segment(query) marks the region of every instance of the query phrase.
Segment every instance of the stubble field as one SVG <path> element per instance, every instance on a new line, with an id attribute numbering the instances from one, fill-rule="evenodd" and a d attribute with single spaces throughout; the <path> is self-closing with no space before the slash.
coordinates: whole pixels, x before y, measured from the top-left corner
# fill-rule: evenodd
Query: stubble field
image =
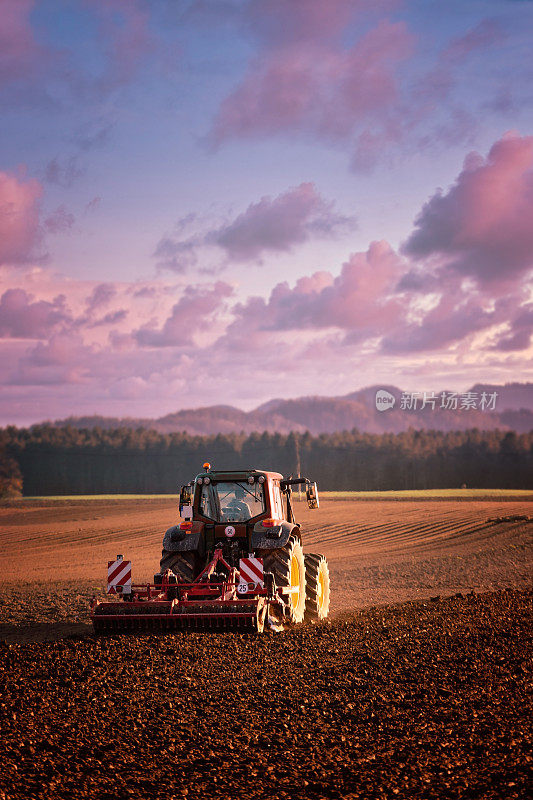
<path id="1" fill-rule="evenodd" d="M 325 500 L 317 512 L 297 504 L 307 549 L 328 556 L 332 578 L 332 621 L 260 637 L 241 634 L 176 634 L 94 639 L 88 624 L 88 598 L 104 589 L 107 560 L 120 552 L 133 561 L 134 580 L 150 579 L 157 567 L 163 531 L 176 520 L 175 498 L 28 499 L 0 508 L 0 720 L 2 735 L 0 758 L 0 797 L 92 797 L 339 798 L 526 798 L 530 773 L 530 694 L 526 691 L 531 664 L 531 556 L 533 503 L 526 498 L 492 499 Z"/>

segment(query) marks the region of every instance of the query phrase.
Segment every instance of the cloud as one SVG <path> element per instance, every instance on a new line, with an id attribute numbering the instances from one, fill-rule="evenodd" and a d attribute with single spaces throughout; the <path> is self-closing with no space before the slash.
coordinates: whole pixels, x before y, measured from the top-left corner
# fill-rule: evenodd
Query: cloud
<path id="1" fill-rule="evenodd" d="M 433 107 L 439 102 L 446 100 L 450 95 L 456 83 L 456 73 L 469 56 L 480 50 L 502 42 L 506 37 L 498 21 L 491 19 L 484 19 L 462 36 L 453 38 L 439 54 L 435 64 L 416 86 L 414 91 L 415 97 L 428 103 Z"/>
<path id="2" fill-rule="evenodd" d="M 113 284 L 107 283 L 103 283 L 96 286 L 86 301 L 86 305 L 88 313 L 91 313 L 100 308 L 107 305 L 117 294 L 117 289 Z"/>
<path id="3" fill-rule="evenodd" d="M 93 378 L 98 374 L 93 359 L 95 350 L 84 345 L 81 336 L 69 334 L 56 334 L 47 342 L 40 342 L 24 356 L 20 360 L 18 367 L 10 376 L 8 380 L 8 385 L 29 386 L 59 386 L 67 384 L 76 384 L 88 381 L 91 371 Z"/>
<path id="4" fill-rule="evenodd" d="M 359 127 L 366 122 L 381 120 L 398 97 L 398 88 L 395 75 L 397 66 L 410 55 L 413 40 L 404 23 L 382 20 L 349 48 L 343 47 L 340 42 L 297 40 L 285 45 L 269 47 L 250 67 L 242 82 L 221 104 L 211 132 L 211 142 L 217 145 L 230 138 L 253 138 L 289 131 L 301 131 L 334 140 L 350 138 Z"/>
<path id="5" fill-rule="evenodd" d="M 327 4 L 319 0 L 291 0 L 290 4 L 282 0 L 272 0 L 268 3 L 258 0 L 253 0 L 246 6 L 245 19 L 253 35 L 264 42 L 277 47 L 299 41 L 326 40 L 337 36 L 354 16 L 368 8 L 369 4 L 367 0 L 328 0 Z M 383 7 L 392 4 L 376 0 L 375 5 Z"/>
<path id="6" fill-rule="evenodd" d="M 505 41 L 506 35 L 498 20 L 489 18 L 485 18 L 465 34 L 461 36 L 453 38 L 442 53 L 442 60 L 456 64 L 464 59 L 473 52 Z"/>
<path id="7" fill-rule="evenodd" d="M 117 309 L 117 310 L 109 312 L 101 318 L 90 323 L 88 327 L 93 328 L 109 325 L 114 325 L 123 322 L 127 317 L 130 311 L 126 309 Z"/>
<path id="8" fill-rule="evenodd" d="M 193 335 L 213 323 L 215 315 L 224 308 L 226 299 L 232 295 L 233 290 L 230 285 L 219 280 L 212 288 L 190 286 L 186 288 L 182 297 L 173 307 L 171 313 L 159 330 L 154 324 L 147 324 L 133 334 L 140 347 L 172 347 L 190 345 L 194 342 Z"/>
<path id="9" fill-rule="evenodd" d="M 153 256 L 156 260 L 158 269 L 166 269 L 178 273 L 183 273 L 196 264 L 198 259 L 197 254 L 197 249 L 202 243 L 202 239 L 194 238 L 182 241 L 174 239 L 170 236 L 164 236 L 157 244 Z"/>
<path id="10" fill-rule="evenodd" d="M 66 231 L 72 228 L 75 222 L 75 218 L 73 214 L 67 211 L 64 205 L 61 205 L 51 214 L 44 220 L 44 226 L 47 232 L 54 234 Z"/>
<path id="11" fill-rule="evenodd" d="M 2 22 L 0 29 L 0 86 L 16 81 L 30 77 L 35 71 L 39 62 L 47 59 L 48 55 L 47 51 L 36 42 L 30 22 L 30 14 L 34 7 L 34 0 L 0 0 L 0 15 Z"/>
<path id="12" fill-rule="evenodd" d="M 403 325 L 395 330 L 392 335 L 385 336 L 380 347 L 383 353 L 413 353 L 427 351 L 437 351 L 463 339 L 470 334 L 484 329 L 495 323 L 497 319 L 495 312 L 486 310 L 476 298 L 463 298 L 459 299 L 454 295 L 443 295 L 435 308 L 425 314 L 421 322 Z"/>
<path id="13" fill-rule="evenodd" d="M 36 250 L 41 240 L 41 232 L 39 226 L 39 203 L 42 193 L 42 188 L 39 182 L 35 180 L 23 180 L 4 172 L 0 172 L 0 265 L 7 264 L 21 264 L 26 263 L 35 257 Z"/>
<path id="14" fill-rule="evenodd" d="M 337 329 L 349 335 L 350 342 L 377 337 L 401 324 L 404 314 L 405 302 L 393 296 L 394 288 L 404 267 L 403 263 L 386 242 L 373 242 L 367 252 L 353 254 L 343 265 L 340 273 L 336 278 L 330 272 L 318 272 L 311 276 L 300 278 L 292 289 L 287 282 L 276 284 L 268 300 L 257 297 L 250 298 L 245 304 L 238 305 L 235 310 L 236 320 L 229 326 L 227 336 L 232 339 L 256 331 L 313 330 Z"/>
<path id="15" fill-rule="evenodd" d="M 136 298 L 152 298 L 157 295 L 157 291 L 156 287 L 152 286 L 145 286 L 141 288 L 134 290 L 133 295 Z"/>
<path id="16" fill-rule="evenodd" d="M 465 160 L 463 170 L 451 188 L 445 194 L 439 189 L 424 206 L 415 221 L 415 227 L 403 247 L 403 252 L 417 261 L 437 259 L 459 275 L 474 278 L 480 285 L 511 282 L 526 273 L 533 265 L 533 138 L 510 134 L 495 142 L 486 159 L 476 153 L 471 153 Z"/>
<path id="17" fill-rule="evenodd" d="M 136 0 L 85 0 L 87 5 L 93 10 L 99 24 L 101 47 L 106 60 L 105 72 L 100 76 L 99 85 L 102 92 L 106 93 L 131 81 L 148 55 L 156 49 L 156 41 L 149 24 L 150 18 L 149 10 L 143 3 Z"/>
<path id="18" fill-rule="evenodd" d="M 85 298 L 85 311 L 73 321 L 73 326 L 80 335 L 84 331 L 93 330 L 101 327 L 120 324 L 127 318 L 132 308 L 125 308 L 111 309 L 101 317 L 97 318 L 97 313 L 102 311 L 106 307 L 118 296 L 119 290 L 117 284 L 107 283 L 103 283 L 95 286 L 93 290 L 89 296 Z"/>
<path id="19" fill-rule="evenodd" d="M 521 351 L 529 349 L 533 335 L 533 303 L 529 303 L 522 306 L 519 310 L 515 318 L 510 322 L 508 331 L 505 335 L 501 336 L 492 349 L 504 352 Z"/>
<path id="20" fill-rule="evenodd" d="M 85 169 L 79 166 L 78 160 L 78 156 L 73 156 L 62 161 L 56 157 L 47 164 L 45 171 L 45 180 L 49 183 L 65 188 L 71 188 L 74 183 L 85 174 Z"/>
<path id="21" fill-rule="evenodd" d="M 158 47 L 150 23 L 151 7 L 142 0 L 85 0 L 79 3 L 66 4 L 59 14 L 64 18 L 65 31 L 76 28 L 77 32 L 75 39 L 63 38 L 60 44 L 46 38 L 48 32 L 46 22 L 37 29 L 36 15 L 32 14 L 38 4 L 33 0 L 0 0 L 0 100 L 6 108 L 23 105 L 35 107 L 39 105 L 57 109 L 70 107 L 73 101 L 90 103 L 102 101 L 132 81 L 151 56 L 157 60 L 164 48 Z M 92 148 L 102 142 L 108 134 L 104 126 L 98 131 L 89 130 L 87 135 L 82 135 L 78 145 L 83 150 Z"/>
<path id="22" fill-rule="evenodd" d="M 70 322 L 71 318 L 66 308 L 64 295 L 60 295 L 51 302 L 40 300 L 32 303 L 33 298 L 21 289 L 8 289 L 2 296 L 0 300 L 0 338 L 17 338 L 44 339 L 48 337 L 58 328 Z"/>
<path id="23" fill-rule="evenodd" d="M 389 9 L 397 10 L 398 3 L 304 0 L 264 2 L 255 0 L 244 7 L 243 18 L 255 41 L 255 50 L 239 83 L 220 103 L 208 136 L 208 143 L 215 148 L 230 140 L 255 139 L 295 133 L 347 149 L 351 155 L 351 168 L 357 171 L 369 171 L 399 150 L 411 152 L 466 142 L 471 144 L 479 126 L 479 110 L 501 101 L 511 83 L 525 68 L 519 63 L 502 72 L 495 70 L 479 98 L 479 109 L 465 106 L 462 88 L 471 79 L 468 61 L 475 63 L 476 55 L 501 46 L 507 35 L 499 20 L 487 18 L 447 42 L 440 52 L 434 48 L 428 66 L 423 45 L 405 21 L 388 19 L 385 15 Z"/>
<path id="24" fill-rule="evenodd" d="M 335 211 L 334 204 L 325 201 L 313 183 L 303 183 L 274 197 L 266 196 L 257 202 L 250 204 L 245 211 L 233 219 L 221 225 L 185 238 L 165 235 L 157 244 L 154 256 L 157 260 L 157 266 L 178 273 L 183 273 L 198 263 L 200 249 L 213 246 L 222 250 L 227 258 L 235 263 L 258 260 L 266 253 L 289 252 L 296 245 L 301 244 L 315 237 L 334 237 L 356 229 L 355 217 L 343 216 Z M 199 221 L 193 214 L 177 222 L 178 233 L 182 233 L 190 224 Z"/>
<path id="25" fill-rule="evenodd" d="M 225 250 L 229 258 L 235 261 L 246 261 L 259 258 L 264 252 L 288 252 L 294 245 L 302 243 L 316 235 L 333 236 L 341 230 L 354 227 L 354 219 L 335 214 L 331 204 L 326 203 L 312 183 L 304 183 L 274 198 L 264 197 L 258 202 L 250 205 L 247 210 L 231 222 L 210 234 L 208 239 Z"/>

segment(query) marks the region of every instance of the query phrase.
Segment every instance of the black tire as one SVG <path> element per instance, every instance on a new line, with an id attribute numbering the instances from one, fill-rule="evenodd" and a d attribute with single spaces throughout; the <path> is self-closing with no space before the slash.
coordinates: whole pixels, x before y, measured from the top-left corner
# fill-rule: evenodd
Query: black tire
<path id="1" fill-rule="evenodd" d="M 277 587 L 284 588 L 292 588 L 292 579 L 297 580 L 298 591 L 291 592 L 289 596 L 291 605 L 290 621 L 296 623 L 302 622 L 304 618 L 306 597 L 305 590 L 305 562 L 301 543 L 296 537 L 291 535 L 286 545 L 282 548 L 263 550 L 256 554 L 263 559 L 263 571 L 273 573 Z"/>
<path id="2" fill-rule="evenodd" d="M 198 561 L 196 551 L 169 552 L 163 549 L 160 564 L 160 570 L 162 574 L 168 569 L 172 570 L 183 582 L 189 583 L 193 582 L 198 573 Z"/>
<path id="3" fill-rule="evenodd" d="M 306 604 L 305 617 L 306 621 L 319 621 L 327 618 L 329 610 L 330 600 L 330 579 L 328 563 L 325 557 L 320 554 L 305 554 L 306 583 Z"/>

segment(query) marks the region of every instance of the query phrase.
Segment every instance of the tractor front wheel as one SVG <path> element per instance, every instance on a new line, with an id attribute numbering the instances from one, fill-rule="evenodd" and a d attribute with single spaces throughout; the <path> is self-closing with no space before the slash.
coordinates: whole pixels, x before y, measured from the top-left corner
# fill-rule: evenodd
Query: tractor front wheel
<path id="1" fill-rule="evenodd" d="M 326 558 L 322 555 L 318 554 L 305 554 L 306 583 L 306 606 L 305 617 L 306 621 L 316 621 L 325 619 L 328 615 L 330 600 L 330 582 L 329 569 Z"/>
<path id="2" fill-rule="evenodd" d="M 291 535 L 285 547 L 269 550 L 264 550 L 257 554 L 263 558 L 263 571 L 273 573 L 275 580 L 276 586 L 280 588 L 289 589 L 288 595 L 290 607 L 290 622 L 299 623 L 304 619 L 306 600 L 306 573 L 304 555 L 300 541 L 296 537 Z"/>

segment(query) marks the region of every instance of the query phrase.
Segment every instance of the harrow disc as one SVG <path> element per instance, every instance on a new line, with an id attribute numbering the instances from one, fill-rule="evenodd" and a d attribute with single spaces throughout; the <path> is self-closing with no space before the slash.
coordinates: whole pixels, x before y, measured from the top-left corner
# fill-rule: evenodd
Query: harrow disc
<path id="1" fill-rule="evenodd" d="M 180 605 L 174 601 L 157 601 L 132 604 L 128 603 L 104 603 L 97 606 L 92 617 L 95 633 L 118 633 L 151 632 L 181 630 L 237 630 L 243 632 L 263 632 L 268 606 L 261 600 L 255 600 L 248 603 L 216 602 L 199 601 Z"/>

